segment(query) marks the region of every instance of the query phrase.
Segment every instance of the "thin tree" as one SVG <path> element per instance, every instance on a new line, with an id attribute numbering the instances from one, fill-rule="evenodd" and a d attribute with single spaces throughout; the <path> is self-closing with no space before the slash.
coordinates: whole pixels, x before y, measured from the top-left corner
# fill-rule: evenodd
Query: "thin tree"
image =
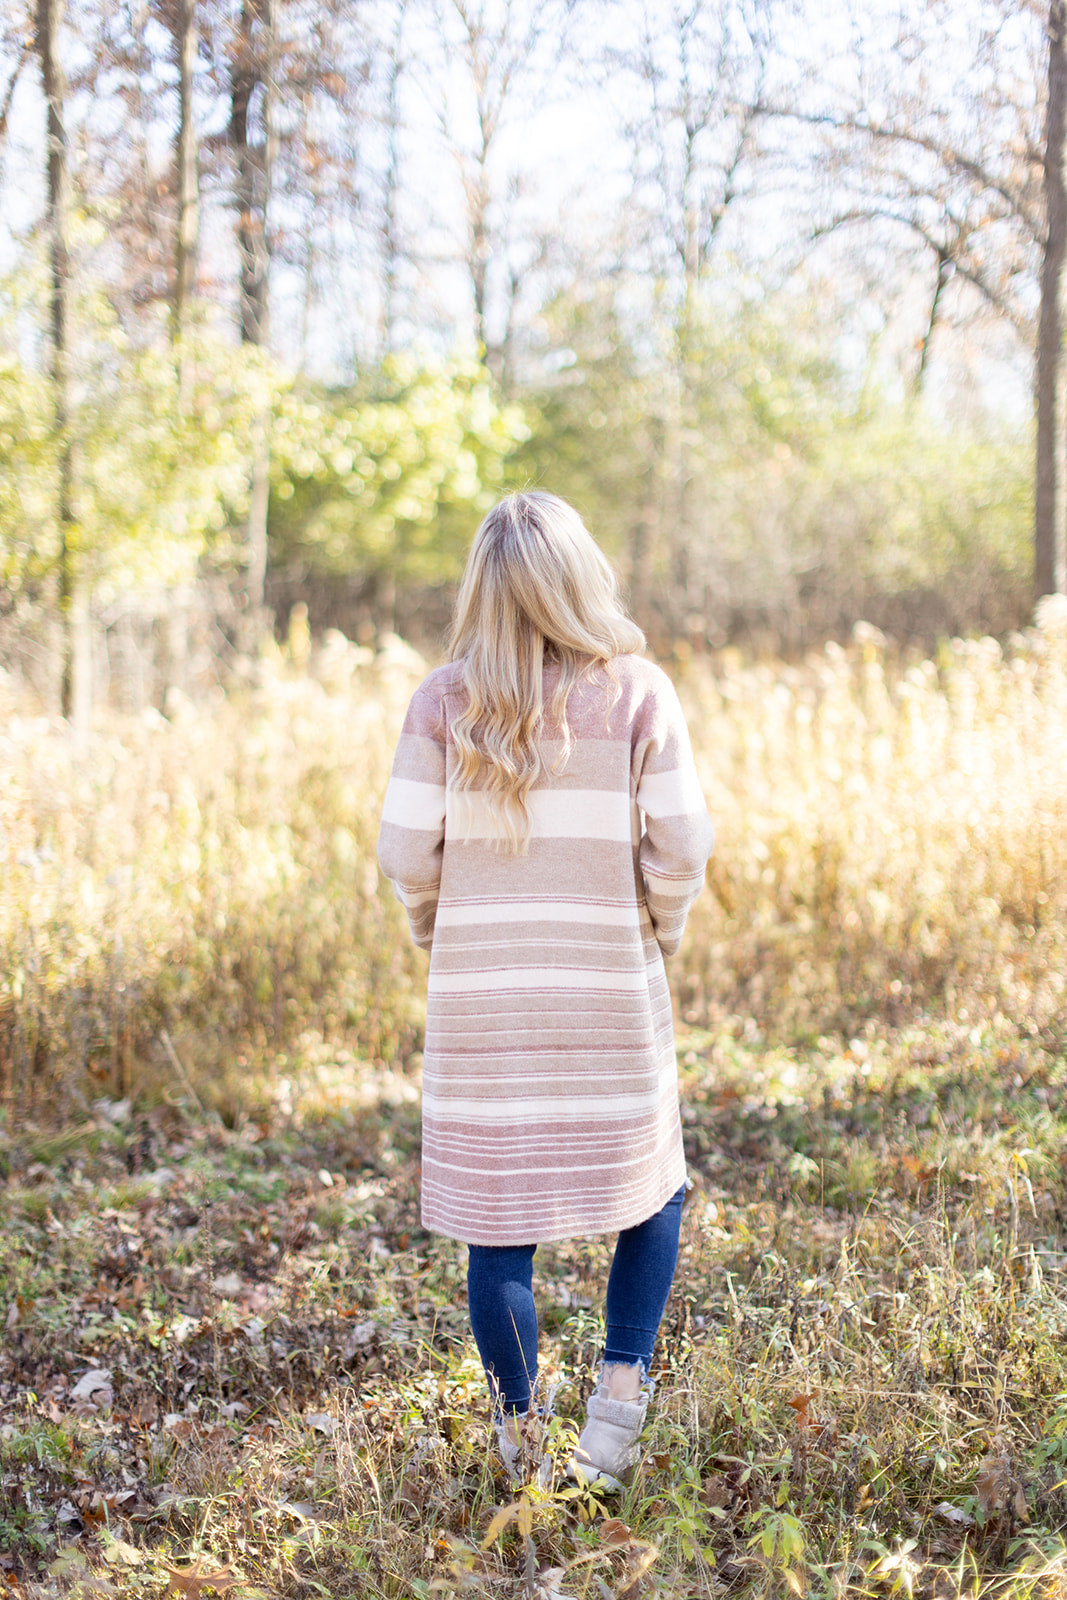
<path id="1" fill-rule="evenodd" d="M 277 147 L 273 124 L 275 0 L 242 0 L 232 50 L 229 133 L 235 167 L 234 198 L 239 265 L 238 311 L 241 342 L 265 349 L 269 344 L 269 210 L 273 164 Z M 270 453 L 269 412 L 262 408 L 258 419 L 251 473 L 247 539 L 246 605 L 249 649 L 256 649 L 264 624 Z"/>
<path id="2" fill-rule="evenodd" d="M 196 0 L 176 0 L 173 12 L 174 49 L 179 71 L 179 115 L 175 153 L 177 210 L 172 328 L 173 339 L 180 342 L 187 329 L 189 307 L 196 292 L 199 250 L 200 213 L 199 196 L 199 144 L 193 106 L 193 87 L 199 44 Z"/>
<path id="3" fill-rule="evenodd" d="M 401 191 L 400 139 L 402 123 L 400 88 L 406 63 L 403 39 L 404 26 L 409 0 L 397 0 L 393 34 L 388 53 L 385 113 L 386 160 L 382 186 L 381 230 L 382 288 L 380 317 L 379 350 L 382 355 L 390 353 L 395 346 L 399 285 L 404 250 L 399 210 Z"/>
<path id="4" fill-rule="evenodd" d="M 51 380 L 57 471 L 56 485 L 58 601 L 61 632 L 60 710 L 80 734 L 87 727 L 91 689 L 91 664 L 88 645 L 88 614 L 76 543 L 76 521 L 74 505 L 74 456 L 71 429 L 71 389 L 69 323 L 70 263 L 67 240 L 68 144 L 65 121 L 65 84 L 58 50 L 63 0 L 37 0 L 34 18 L 34 41 L 46 105 L 47 133 L 45 228 L 48 248 L 48 282 Z"/>
<path id="5" fill-rule="evenodd" d="M 1067 276 L 1067 191 L 1064 167 L 1065 116 L 1067 109 L 1067 5 L 1064 0 L 1050 0 L 1048 23 L 1048 83 L 1043 164 L 1046 219 L 1041 276 L 1041 295 L 1036 358 L 1036 403 L 1037 425 L 1035 480 L 1035 596 L 1067 592 L 1067 374 L 1063 346 Z"/>

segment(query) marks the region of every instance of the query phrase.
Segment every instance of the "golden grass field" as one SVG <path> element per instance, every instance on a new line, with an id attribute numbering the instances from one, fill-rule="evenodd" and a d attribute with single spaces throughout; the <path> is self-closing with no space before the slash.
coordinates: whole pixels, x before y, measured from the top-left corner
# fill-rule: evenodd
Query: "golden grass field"
<path id="1" fill-rule="evenodd" d="M 1063 1596 L 1067 1581 L 1067 618 L 1052 606 L 1035 629 L 1006 643 L 947 641 L 931 661 L 898 652 L 868 628 L 801 661 L 671 660 L 720 839 L 674 973 L 692 1193 L 642 1466 L 623 1499 L 601 1505 L 561 1486 L 512 1496 L 492 1467 L 483 1384 L 465 1324 L 462 1249 L 420 1233 L 417 1206 L 419 1048 L 425 968 L 374 865 L 377 816 L 399 720 L 423 665 L 396 640 L 374 655 L 331 641 L 299 672 L 281 651 L 252 687 L 137 718 L 102 715 L 87 748 L 0 686 L 0 1317 L 0 1581 L 12 1595 L 503 1595 L 545 1600 L 742 1595 Z M 562 1380 L 552 1448 L 564 1451 L 595 1365 L 606 1243 L 575 1240 L 538 1253 L 545 1370 Z"/>

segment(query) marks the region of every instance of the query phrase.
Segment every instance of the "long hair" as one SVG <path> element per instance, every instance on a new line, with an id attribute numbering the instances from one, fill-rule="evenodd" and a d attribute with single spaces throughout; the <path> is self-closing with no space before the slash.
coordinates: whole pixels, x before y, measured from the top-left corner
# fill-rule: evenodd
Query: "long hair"
<path id="1" fill-rule="evenodd" d="M 542 670 L 546 658 L 560 663 L 550 710 L 562 733 L 563 749 L 556 771 L 566 764 L 571 738 L 566 716 L 567 700 L 576 683 L 602 665 L 612 679 L 611 662 L 617 655 L 643 650 L 645 637 L 618 600 L 616 576 L 575 510 L 562 499 L 540 490 L 509 494 L 488 513 L 475 536 L 457 599 L 449 646 L 449 659 L 462 660 L 469 704 L 452 729 L 460 761 L 451 785 L 468 796 L 468 820 L 473 814 L 472 790 L 483 795 L 498 843 L 518 854 L 525 853 L 531 832 L 527 796 L 545 769 L 538 744 L 544 721 Z"/>

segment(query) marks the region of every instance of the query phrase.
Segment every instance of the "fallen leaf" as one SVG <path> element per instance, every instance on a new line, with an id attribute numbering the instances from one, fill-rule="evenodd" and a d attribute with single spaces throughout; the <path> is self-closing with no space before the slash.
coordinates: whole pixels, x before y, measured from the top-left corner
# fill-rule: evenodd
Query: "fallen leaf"
<path id="1" fill-rule="evenodd" d="M 110 1369 L 92 1368 L 85 1373 L 70 1392 L 70 1398 L 75 1401 L 81 1401 L 100 1406 L 110 1404 L 113 1398 Z"/>
<path id="2" fill-rule="evenodd" d="M 700 1498 L 707 1507 L 715 1509 L 723 1509 L 730 1503 L 730 1491 L 726 1479 L 720 1473 L 711 1473 L 703 1481 Z"/>
<path id="3" fill-rule="evenodd" d="M 524 1495 L 518 1500 L 498 1510 L 492 1518 L 486 1533 L 480 1544 L 480 1549 L 484 1552 L 490 1547 L 509 1524 L 514 1520 L 522 1537 L 529 1538 L 532 1529 L 533 1517 L 532 1505 Z"/>
<path id="4" fill-rule="evenodd" d="M 632 1539 L 632 1529 L 618 1518 L 608 1518 L 601 1522 L 599 1529 L 603 1543 L 613 1546 L 627 1545 Z"/>
<path id="5" fill-rule="evenodd" d="M 61 1547 L 47 1569 L 52 1576 L 70 1577 L 73 1572 L 85 1570 L 87 1563 L 85 1554 L 75 1545 L 67 1545 Z"/>
<path id="6" fill-rule="evenodd" d="M 192 1567 L 180 1568 L 163 1563 L 164 1569 L 168 1575 L 168 1585 L 164 1595 L 182 1595 L 188 1600 L 199 1600 L 204 1587 L 212 1588 L 219 1593 L 224 1593 L 240 1581 L 230 1565 L 211 1571 L 205 1571 L 199 1559 Z"/>
<path id="7" fill-rule="evenodd" d="M 974 1526 L 974 1518 L 965 1510 L 944 1500 L 933 1508 L 933 1514 L 940 1517 L 949 1522 L 962 1526 Z"/>
<path id="8" fill-rule="evenodd" d="M 107 1509 L 102 1492 L 98 1488 L 91 1491 L 79 1490 L 72 1490 L 73 1502 L 78 1515 L 85 1526 L 90 1529 L 104 1522 L 107 1516 Z"/>
<path id="9" fill-rule="evenodd" d="M 377 1331 L 377 1325 L 373 1319 L 363 1319 L 351 1328 L 344 1342 L 342 1349 L 343 1356 L 346 1360 L 350 1359 L 358 1350 L 372 1342 Z"/>
<path id="10" fill-rule="evenodd" d="M 135 1547 L 120 1539 L 112 1538 L 106 1544 L 102 1553 L 104 1558 L 110 1565 L 131 1568 L 142 1564 L 145 1558 L 144 1553 Z"/>
<path id="11" fill-rule="evenodd" d="M 976 1480 L 976 1495 L 985 1520 L 994 1516 L 1006 1505 L 1012 1478 L 1012 1465 L 1010 1456 L 1002 1449 L 986 1456 L 979 1465 Z"/>
<path id="12" fill-rule="evenodd" d="M 132 1426 L 145 1429 L 149 1428 L 158 1420 L 159 1412 L 158 1402 L 155 1396 L 148 1395 L 137 1402 L 129 1413 L 129 1421 Z"/>
<path id="13" fill-rule="evenodd" d="M 811 1403 L 816 1397 L 814 1393 L 799 1393 L 792 1398 L 787 1403 L 796 1413 L 798 1429 L 803 1431 L 809 1421 L 809 1408 Z"/>
<path id="14" fill-rule="evenodd" d="M 574 1597 L 564 1592 L 558 1585 L 566 1578 L 567 1569 L 560 1567 L 548 1568 L 537 1574 L 536 1587 L 533 1592 L 537 1600 L 574 1600 Z"/>
<path id="15" fill-rule="evenodd" d="M 306 1522 L 315 1520 L 321 1513 L 321 1508 L 317 1507 L 312 1503 L 300 1501 L 279 1501 L 276 1510 L 296 1517 Z"/>

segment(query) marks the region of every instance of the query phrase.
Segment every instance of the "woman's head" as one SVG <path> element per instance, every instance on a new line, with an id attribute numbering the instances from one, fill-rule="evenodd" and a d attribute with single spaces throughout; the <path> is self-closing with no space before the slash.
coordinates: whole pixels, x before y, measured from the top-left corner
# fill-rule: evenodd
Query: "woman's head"
<path id="1" fill-rule="evenodd" d="M 486 647 L 497 653 L 504 641 L 516 648 L 517 655 L 537 654 L 538 662 L 546 645 L 553 655 L 604 659 L 643 648 L 644 637 L 620 605 L 614 573 L 576 511 L 563 500 L 542 490 L 509 494 L 490 511 L 476 533 L 457 600 L 450 655 L 469 659 Z"/>
<path id="2" fill-rule="evenodd" d="M 614 573 L 577 514 L 566 502 L 541 490 L 510 494 L 493 508 L 476 532 L 458 597 L 450 644 L 450 657 L 462 660 L 469 705 L 452 726 L 459 759 L 452 781 L 457 791 L 483 790 L 502 846 L 523 851 L 531 829 L 526 797 L 545 771 L 540 746 L 544 712 L 542 672 L 546 654 L 560 664 L 550 709 L 563 739 L 557 765 L 565 763 L 571 746 L 566 703 L 575 683 L 601 663 L 612 678 L 611 661 L 620 654 L 642 650 L 645 637 L 620 604 Z"/>

